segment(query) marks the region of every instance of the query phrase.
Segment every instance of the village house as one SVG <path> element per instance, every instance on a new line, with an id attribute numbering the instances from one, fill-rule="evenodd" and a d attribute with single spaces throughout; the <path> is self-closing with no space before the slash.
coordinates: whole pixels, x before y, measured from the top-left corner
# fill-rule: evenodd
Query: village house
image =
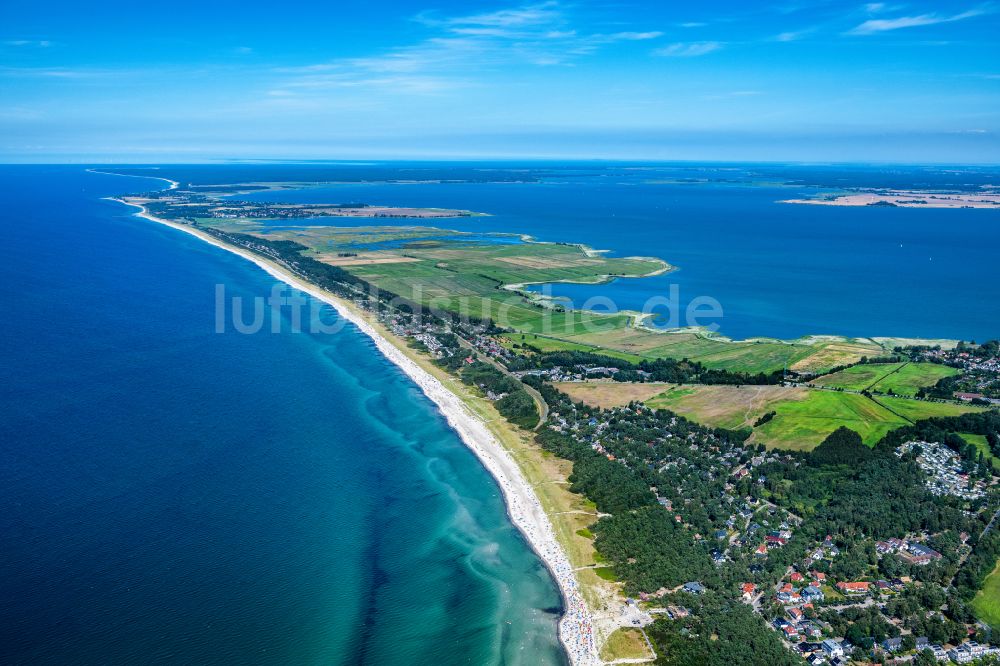
<path id="1" fill-rule="evenodd" d="M 968 663 L 982 658 L 1000 653 L 1000 649 L 978 643 L 974 641 L 968 641 L 957 646 L 948 651 L 947 655 L 954 661 L 959 664 Z"/>
<path id="2" fill-rule="evenodd" d="M 844 656 L 844 650 L 840 642 L 832 639 L 827 639 L 822 642 L 821 647 L 823 651 L 830 659 Z"/>
<path id="3" fill-rule="evenodd" d="M 838 582 L 836 586 L 838 590 L 847 595 L 859 595 L 868 594 L 870 586 L 870 582 L 842 582 Z"/>
<path id="4" fill-rule="evenodd" d="M 802 590 L 801 595 L 803 599 L 810 602 L 823 601 L 824 599 L 824 594 L 820 588 L 812 585 L 809 585 Z"/>
<path id="5" fill-rule="evenodd" d="M 906 547 L 906 552 L 899 554 L 903 559 L 913 564 L 924 565 L 934 560 L 938 560 L 942 558 L 942 554 L 920 543 L 908 543 Z"/>

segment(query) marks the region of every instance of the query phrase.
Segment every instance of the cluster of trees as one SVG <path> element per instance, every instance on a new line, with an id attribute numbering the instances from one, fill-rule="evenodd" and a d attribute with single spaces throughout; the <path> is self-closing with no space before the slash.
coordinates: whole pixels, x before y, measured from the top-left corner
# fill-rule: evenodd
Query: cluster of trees
<path id="1" fill-rule="evenodd" d="M 771 666 L 794 666 L 802 663 L 798 656 L 786 649 L 773 631 L 769 631 L 747 605 L 709 592 L 686 602 L 693 614 L 682 621 L 660 620 L 646 629 L 647 633 L 658 648 L 659 655 L 657 663 L 672 666 L 687 666 L 693 664 L 708 666 L 730 666 L 734 664 L 767 664 Z"/>
<path id="2" fill-rule="evenodd" d="M 995 358 L 1000 356 L 1000 340 L 989 340 L 977 346 L 973 343 L 972 345 L 967 345 L 963 342 L 959 342 L 956 351 L 961 352 L 966 352 L 975 358 L 984 359 Z"/>
<path id="3" fill-rule="evenodd" d="M 675 522 L 672 514 L 659 505 L 650 487 L 657 482 L 656 473 L 647 467 L 634 468 L 599 453 L 567 433 L 544 429 L 536 437 L 536 441 L 545 449 L 573 462 L 573 471 L 569 478 L 571 490 L 582 494 L 595 503 L 599 512 L 613 515 L 601 518 L 592 529 L 596 535 L 595 546 L 613 567 L 618 578 L 624 581 L 627 593 L 650 592 L 663 587 L 673 587 L 691 580 L 708 580 L 717 575 L 706 550 L 692 541 L 691 532 Z M 536 383 L 537 387 L 553 412 L 565 415 L 573 414 L 578 422 L 586 422 L 592 412 L 582 404 L 575 405 L 562 393 L 545 383 Z M 639 442 L 646 442 L 653 432 L 660 434 L 668 423 L 657 421 L 657 426 L 647 432 L 635 423 L 619 419 L 609 419 L 606 431 L 610 440 L 617 435 L 632 441 L 631 435 L 638 435 Z M 671 428 L 699 428 L 692 424 L 677 422 Z M 717 501 L 718 492 L 707 494 L 706 500 Z M 628 448 L 623 446 L 618 452 L 626 455 Z"/>
<path id="4" fill-rule="evenodd" d="M 782 383 L 783 371 L 768 373 L 749 373 L 707 368 L 699 362 L 666 358 L 643 360 L 636 364 L 623 359 L 587 351 L 571 350 L 545 352 L 524 342 L 520 347 L 534 352 L 531 356 L 520 355 L 507 365 L 513 371 L 535 369 L 567 368 L 597 366 L 618 369 L 612 379 L 622 382 L 643 382 L 692 383 L 738 385 L 770 385 Z"/>
<path id="5" fill-rule="evenodd" d="M 966 602 L 971 600 L 982 586 L 985 579 L 992 571 L 1000 559 L 1000 533 L 995 527 L 976 543 L 974 549 L 957 574 L 953 583 L 961 599 Z"/>
<path id="6" fill-rule="evenodd" d="M 933 385 L 919 388 L 916 394 L 917 398 L 925 399 L 929 398 L 946 399 L 951 399 L 956 391 L 960 391 L 962 378 L 959 374 L 956 376 L 950 376 L 941 378 Z"/>
<path id="7" fill-rule="evenodd" d="M 806 519 L 798 532 L 807 543 L 821 540 L 827 535 L 837 535 L 843 544 L 886 538 L 925 530 L 933 534 L 949 529 L 974 531 L 977 521 L 965 515 L 960 501 L 931 495 L 924 484 L 925 474 L 910 456 L 901 458 L 894 454 L 895 447 L 883 442 L 871 450 L 863 445 L 859 436 L 848 428 L 839 428 L 810 453 L 792 455 L 790 459 L 806 463 L 770 462 L 759 469 L 767 480 L 762 489 L 769 499 L 794 511 Z M 863 569 L 875 563 L 874 552 L 859 551 L 837 560 L 840 567 L 853 560 Z M 903 436 L 899 443 L 913 438 Z M 925 567 L 924 573 L 930 573 L 932 568 Z M 889 433 L 893 440 L 899 436 Z"/>
<path id="8" fill-rule="evenodd" d="M 810 464 L 819 466 L 826 465 L 853 464 L 866 460 L 872 456 L 872 450 L 864 444 L 859 434 L 849 428 L 842 426 L 826 437 L 823 442 L 810 452 L 808 456 Z"/>
<path id="9" fill-rule="evenodd" d="M 766 413 L 761 416 L 754 422 L 753 427 L 759 427 L 765 424 L 773 419 L 776 415 L 776 411 L 773 410 Z"/>
<path id="10" fill-rule="evenodd" d="M 503 416 L 516 425 L 528 429 L 534 428 L 538 423 L 540 417 L 535 402 L 525 390 L 519 381 L 504 374 L 494 367 L 481 361 L 476 361 L 470 364 L 463 364 L 459 374 L 463 382 L 494 394 L 505 394 L 501 398 L 495 401 L 494 405 Z"/>
<path id="11" fill-rule="evenodd" d="M 596 548 L 612 565 L 617 576 L 625 582 L 625 594 L 634 595 L 641 591 L 653 591 L 663 588 L 673 588 L 688 581 L 698 581 L 711 584 L 718 576 L 704 548 L 697 545 L 692 541 L 690 532 L 674 522 L 670 514 L 661 507 L 653 505 L 633 511 L 620 512 L 597 522 L 594 528 Z"/>
<path id="12" fill-rule="evenodd" d="M 892 451 L 905 442 L 916 441 L 941 442 L 953 450 L 969 463 L 979 467 L 979 472 L 984 476 L 990 473 L 990 465 L 978 448 L 968 442 L 957 433 L 984 435 L 995 455 L 1000 454 L 1000 413 L 995 410 L 949 417 L 938 417 L 920 421 L 912 425 L 890 431 L 876 446 L 877 451 Z"/>
<path id="13" fill-rule="evenodd" d="M 887 638 L 893 638 L 900 635 L 899 628 L 883 619 L 877 607 L 860 607 L 848 608 L 839 612 L 832 610 L 825 610 L 820 612 L 819 617 L 830 624 L 835 635 L 843 636 L 853 644 L 865 647 L 870 647 L 875 643 L 880 643 Z"/>
<path id="14" fill-rule="evenodd" d="M 525 342 L 520 348 L 532 351 L 532 355 L 519 355 L 508 364 L 508 368 L 513 371 L 536 369 L 551 369 L 557 367 L 598 366 L 622 369 L 634 368 L 633 364 L 626 360 L 618 358 L 590 352 L 575 350 L 553 351 L 545 352 Z"/>

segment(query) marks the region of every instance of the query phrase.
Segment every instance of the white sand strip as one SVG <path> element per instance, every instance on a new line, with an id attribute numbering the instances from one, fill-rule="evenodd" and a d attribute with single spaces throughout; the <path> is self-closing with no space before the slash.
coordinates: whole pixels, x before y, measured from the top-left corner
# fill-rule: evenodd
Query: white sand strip
<path id="1" fill-rule="evenodd" d="M 381 353 L 405 372 L 436 405 L 448 422 L 500 485 L 511 521 L 524 535 L 531 546 L 551 571 L 561 591 L 565 608 L 559 624 L 559 637 L 573 666 L 589 666 L 601 663 L 594 637 L 591 614 L 581 594 L 571 564 L 555 538 L 553 529 L 539 501 L 514 460 L 482 421 L 470 411 L 461 399 L 382 336 L 344 301 L 292 275 L 281 267 L 249 251 L 229 245 L 212 236 L 194 228 L 150 215 L 144 207 L 111 197 L 110 199 L 141 209 L 137 216 L 172 227 L 249 260 L 277 279 L 333 307 L 338 314 L 373 339 Z"/>

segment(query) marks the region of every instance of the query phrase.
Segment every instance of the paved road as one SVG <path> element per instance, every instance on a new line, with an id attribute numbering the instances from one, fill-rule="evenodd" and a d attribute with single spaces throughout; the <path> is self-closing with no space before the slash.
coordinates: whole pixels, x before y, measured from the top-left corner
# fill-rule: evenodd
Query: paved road
<path id="1" fill-rule="evenodd" d="M 472 343 L 460 336 L 455 335 L 461 346 L 476 353 L 479 359 L 491 365 L 506 375 L 521 383 L 523 388 L 535 402 L 539 412 L 539 421 L 534 430 L 537 431 L 541 429 L 547 421 L 549 412 L 549 408 L 546 402 L 540 393 L 532 387 L 524 384 L 503 365 L 491 357 L 475 348 Z"/>
<path id="2" fill-rule="evenodd" d="M 990 521 L 981 533 L 977 543 L 979 543 L 995 525 L 1000 515 L 1000 509 L 997 509 L 994 513 Z M 968 557 L 972 554 L 973 548 L 969 547 L 965 553 L 960 558 L 956 567 L 956 573 L 949 582 L 946 587 L 950 587 L 954 582 L 954 578 L 961 569 Z"/>
<path id="3" fill-rule="evenodd" d="M 993 528 L 997 520 L 1000 515 L 1000 509 L 997 509 L 990 521 L 981 534 L 979 540 L 981 541 L 984 536 Z"/>

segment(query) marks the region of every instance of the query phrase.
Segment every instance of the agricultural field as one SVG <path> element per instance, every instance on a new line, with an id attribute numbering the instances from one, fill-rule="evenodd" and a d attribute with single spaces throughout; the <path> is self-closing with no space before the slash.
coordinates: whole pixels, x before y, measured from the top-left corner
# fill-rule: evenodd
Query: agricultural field
<path id="1" fill-rule="evenodd" d="M 856 391 L 868 390 L 874 392 L 886 393 L 890 391 L 902 396 L 914 396 L 920 388 L 933 385 L 942 378 L 958 374 L 958 370 L 947 366 L 931 363 L 905 363 L 871 364 L 856 365 L 834 373 L 815 379 L 811 383 L 821 386 Z"/>
<path id="2" fill-rule="evenodd" d="M 972 601 L 971 605 L 977 618 L 995 628 L 1000 628 L 1000 563 L 985 580 L 984 584 Z"/>
<path id="3" fill-rule="evenodd" d="M 812 353 L 790 366 L 791 370 L 798 372 L 819 373 L 834 367 L 839 367 L 857 363 L 864 357 L 878 356 L 883 353 L 883 349 L 870 339 L 850 339 L 825 336 L 812 336 L 798 342 L 808 345 L 814 349 Z"/>
<path id="4" fill-rule="evenodd" d="M 833 366 L 857 362 L 864 356 L 877 355 L 885 351 L 874 343 L 827 337 L 788 341 L 763 338 L 736 341 L 694 329 L 682 329 L 662 332 L 633 326 L 625 329 L 595 333 L 586 332 L 569 338 L 575 342 L 626 351 L 648 358 L 662 357 L 698 361 L 709 367 L 750 372 L 773 372 L 785 368 L 798 371 L 821 372 Z"/>
<path id="5" fill-rule="evenodd" d="M 873 445 L 890 430 L 908 424 L 906 420 L 871 400 L 858 394 L 794 387 L 768 386 L 717 386 L 688 385 L 674 387 L 647 400 L 649 407 L 668 409 L 705 425 L 729 428 L 751 427 L 761 416 L 772 411 L 776 414 L 771 420 L 755 428 L 749 442 L 762 443 L 771 448 L 806 450 L 813 448 L 838 427 L 844 425 L 858 432 L 866 444 Z"/>
<path id="6" fill-rule="evenodd" d="M 896 395 L 909 396 L 914 396 L 920 388 L 934 385 L 943 378 L 960 374 L 959 370 L 948 366 L 932 363 L 906 363 L 900 369 L 885 376 L 876 384 L 873 390 L 880 392 L 887 392 L 891 389 Z"/>
<path id="7" fill-rule="evenodd" d="M 963 404 L 949 403 L 884 396 L 876 396 L 875 400 L 890 410 L 911 421 L 915 421 L 928 418 L 960 415 L 965 413 L 983 411 L 985 408 Z"/>
<path id="8" fill-rule="evenodd" d="M 769 421 L 755 428 L 749 442 L 764 444 L 770 448 L 810 450 L 841 424 L 859 433 L 866 444 L 873 445 L 890 430 L 918 420 L 939 416 L 952 416 L 982 409 L 966 405 L 881 396 L 871 399 L 860 394 L 802 387 L 762 386 L 670 385 L 664 391 L 644 400 L 650 407 L 667 409 L 708 426 L 735 429 L 752 426 L 763 415 L 773 411 L 776 415 Z M 605 385 L 591 390 L 571 386 L 571 395 L 588 403 L 615 402 L 615 385 Z M 978 444 L 974 435 L 968 441 Z"/>
<path id="9" fill-rule="evenodd" d="M 532 334 L 516 334 L 502 335 L 498 338 L 502 346 L 512 350 L 515 344 L 525 344 L 545 352 L 568 351 L 579 351 L 600 354 L 634 363 L 642 361 L 644 357 L 631 353 L 600 347 Z"/>
<path id="10" fill-rule="evenodd" d="M 868 389 L 877 383 L 884 377 L 897 370 L 905 364 L 902 363 L 891 363 L 887 364 L 865 364 L 852 366 L 840 371 L 814 379 L 809 383 L 830 388 L 840 388 L 853 391 L 860 391 Z"/>
<path id="11" fill-rule="evenodd" d="M 555 382 L 553 386 L 568 395 L 575 401 L 582 402 L 588 405 L 606 409 L 623 406 L 633 401 L 645 402 L 669 389 L 675 385 L 659 383 L 626 383 L 590 381 L 584 382 Z"/>
<path id="12" fill-rule="evenodd" d="M 776 409 L 777 405 L 808 399 L 809 389 L 797 387 L 766 386 L 686 385 L 669 385 L 669 387 L 646 401 L 650 407 L 667 409 L 704 425 L 734 429 L 746 426 L 751 427 L 755 421 L 768 412 Z"/>
<path id="13" fill-rule="evenodd" d="M 752 441 L 762 442 L 771 448 L 785 448 L 797 450 L 808 450 L 814 447 L 840 426 L 845 426 L 857 432 L 865 444 L 872 446 L 891 430 L 908 424 L 908 421 L 868 398 L 859 394 L 820 390 L 811 390 L 805 400 L 784 402 L 773 407 L 777 414 L 772 420 L 755 430 Z"/>

